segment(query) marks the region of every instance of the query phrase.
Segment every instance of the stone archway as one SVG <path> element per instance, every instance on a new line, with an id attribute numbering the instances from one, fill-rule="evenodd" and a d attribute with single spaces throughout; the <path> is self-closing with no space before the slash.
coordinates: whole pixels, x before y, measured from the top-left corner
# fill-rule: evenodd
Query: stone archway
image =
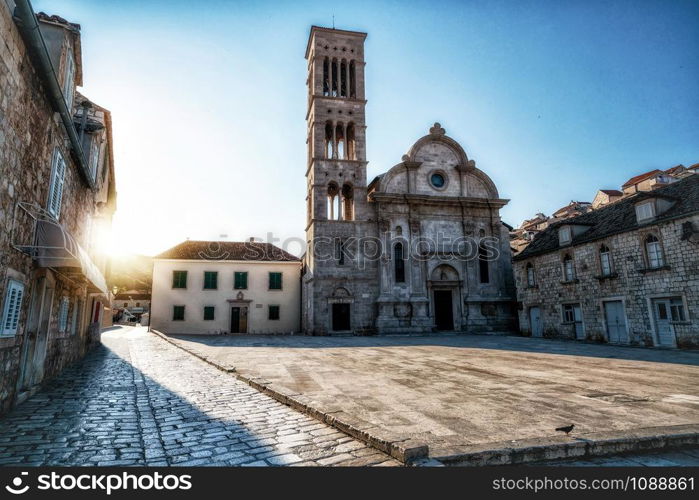
<path id="1" fill-rule="evenodd" d="M 353 329 L 352 322 L 352 316 L 351 312 L 353 300 L 352 294 L 345 287 L 338 287 L 333 292 L 332 296 L 328 299 L 329 313 L 329 331 L 338 333 L 351 331 Z"/>
<path id="2" fill-rule="evenodd" d="M 450 265 L 446 264 L 439 264 L 431 271 L 428 283 L 428 288 L 430 291 L 431 305 L 431 316 L 435 329 L 439 331 L 451 331 L 460 329 L 460 292 L 461 280 L 458 271 Z"/>

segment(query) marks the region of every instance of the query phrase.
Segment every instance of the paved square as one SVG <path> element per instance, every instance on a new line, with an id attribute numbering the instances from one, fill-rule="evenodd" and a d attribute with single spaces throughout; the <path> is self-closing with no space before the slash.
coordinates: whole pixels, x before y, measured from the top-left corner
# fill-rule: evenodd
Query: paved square
<path id="1" fill-rule="evenodd" d="M 671 426 L 699 424 L 699 352 L 624 347 L 506 336 L 452 336 L 330 337 L 217 336 L 170 336 L 176 343 L 225 368 L 233 368 L 244 377 L 261 378 L 326 412 L 343 412 L 371 427 L 373 435 L 414 439 L 429 445 L 431 457 L 446 456 L 513 440 L 579 440 L 626 435 L 640 429 L 658 428 L 659 433 Z M 553 429 L 573 422 L 577 427 L 568 439 Z"/>
<path id="2" fill-rule="evenodd" d="M 86 465 L 109 466 L 277 466 L 281 465 L 304 466 L 398 466 L 399 462 L 335 429 L 278 402 L 140 328 L 116 327 L 102 334 L 102 344 L 49 382 L 36 394 L 0 419 L 0 465 L 25 466 L 65 466 Z"/>

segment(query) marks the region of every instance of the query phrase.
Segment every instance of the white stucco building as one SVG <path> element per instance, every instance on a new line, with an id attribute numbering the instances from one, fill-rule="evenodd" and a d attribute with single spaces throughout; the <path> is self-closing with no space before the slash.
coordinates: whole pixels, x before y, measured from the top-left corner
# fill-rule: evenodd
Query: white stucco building
<path id="1" fill-rule="evenodd" d="M 250 242 L 228 242 L 186 241 L 154 257 L 151 309 L 151 328 L 167 333 L 184 334 L 277 334 L 298 332 L 300 328 L 300 262 L 298 258 L 268 243 Z"/>

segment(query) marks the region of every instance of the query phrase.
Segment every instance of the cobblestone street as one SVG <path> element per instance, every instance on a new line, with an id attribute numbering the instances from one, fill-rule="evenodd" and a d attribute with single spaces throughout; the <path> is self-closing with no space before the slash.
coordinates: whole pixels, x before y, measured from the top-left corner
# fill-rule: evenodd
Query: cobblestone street
<path id="1" fill-rule="evenodd" d="M 103 344 L 82 361 L 70 367 L 38 393 L 0 420 L 0 465 L 153 465 L 237 465 L 256 466 L 279 465 L 401 465 L 397 461 L 334 429 L 275 401 L 245 384 L 146 332 L 145 328 L 117 327 L 101 335 Z"/>

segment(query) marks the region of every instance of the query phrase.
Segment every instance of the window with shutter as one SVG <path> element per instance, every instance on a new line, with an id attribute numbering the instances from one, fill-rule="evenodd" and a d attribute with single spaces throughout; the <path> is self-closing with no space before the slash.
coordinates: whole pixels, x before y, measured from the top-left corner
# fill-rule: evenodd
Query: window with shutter
<path id="1" fill-rule="evenodd" d="M 215 318 L 215 307 L 213 306 L 204 306 L 204 320 L 214 320 Z"/>
<path id="2" fill-rule="evenodd" d="M 234 272 L 234 289 L 248 289 L 248 272 Z"/>
<path id="3" fill-rule="evenodd" d="M 91 140 L 90 157 L 89 165 L 90 171 L 90 175 L 93 181 L 96 177 L 99 157 L 99 145 L 97 141 L 97 137 L 95 136 Z"/>
<path id="4" fill-rule="evenodd" d="M 59 150 L 55 148 L 52 163 L 52 174 L 49 194 L 48 209 L 49 213 L 58 220 L 60 214 L 63 189 L 64 185 L 66 164 Z"/>
<path id="5" fill-rule="evenodd" d="M 176 321 L 182 321 L 184 320 L 185 310 L 185 306 L 173 306 L 173 320 Z"/>
<path id="6" fill-rule="evenodd" d="M 187 271 L 173 271 L 173 281 L 172 288 L 186 288 L 187 276 Z"/>
<path id="7" fill-rule="evenodd" d="M 269 272 L 269 290 L 282 290 L 282 273 L 274 272 Z"/>
<path id="8" fill-rule="evenodd" d="M 74 82 L 75 64 L 72 50 L 69 50 L 67 54 L 63 86 L 63 92 L 66 105 L 69 111 L 72 111 L 73 100 L 74 96 Z"/>
<path id="9" fill-rule="evenodd" d="M 24 290 L 24 285 L 20 282 L 13 280 L 9 280 L 4 303 L 2 318 L 2 322 L 0 325 L 0 335 L 7 336 L 16 335 L 18 327 Z"/>
<path id="10" fill-rule="evenodd" d="M 217 278 L 218 272 L 206 271 L 204 273 L 204 289 L 217 289 Z"/>

